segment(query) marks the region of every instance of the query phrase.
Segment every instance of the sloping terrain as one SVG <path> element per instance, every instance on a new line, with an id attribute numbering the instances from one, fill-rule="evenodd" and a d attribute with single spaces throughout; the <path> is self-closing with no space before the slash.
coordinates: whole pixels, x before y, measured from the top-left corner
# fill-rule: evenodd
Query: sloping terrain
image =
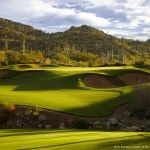
<path id="1" fill-rule="evenodd" d="M 114 50 L 115 53 L 119 50 L 117 49 L 122 49 L 122 39 L 119 39 L 113 36 L 107 34 L 102 31 L 98 30 L 95 28 L 85 25 L 83 25 L 79 27 L 72 27 L 68 30 L 64 32 L 51 33 L 47 33 L 37 29 L 31 26 L 22 24 L 20 23 L 14 22 L 10 20 L 0 18 L 0 50 L 4 49 L 5 45 L 5 37 L 7 34 L 8 41 L 8 45 L 9 49 L 20 51 L 22 47 L 22 43 L 24 38 L 26 39 L 26 46 L 27 46 L 29 50 L 39 50 L 44 51 L 48 49 L 47 53 L 51 53 L 49 54 L 52 55 L 58 50 L 58 46 L 61 50 L 63 48 L 66 43 L 70 45 L 70 49 L 75 49 L 83 52 L 85 50 L 92 53 L 97 54 L 101 54 L 101 52 L 103 52 L 107 53 L 108 50 Z M 150 43 L 147 41 L 148 42 L 130 40 L 124 39 L 124 48 L 132 55 L 133 52 L 140 51 L 149 49 Z"/>
<path id="2" fill-rule="evenodd" d="M 75 115 L 93 117 L 99 117 L 106 116 L 110 114 L 119 106 L 124 104 L 128 102 L 132 99 L 132 87 L 126 86 L 114 88 L 109 88 L 105 89 L 101 88 L 94 88 L 86 87 L 82 81 L 83 76 L 88 73 L 92 73 L 100 75 L 101 74 L 109 76 L 109 80 L 111 80 L 111 76 L 113 77 L 112 80 L 113 83 L 115 83 L 119 80 L 114 79 L 114 77 L 121 73 L 126 73 L 131 70 L 135 70 L 137 68 L 129 67 L 121 67 L 87 68 L 79 68 L 59 67 L 57 68 L 42 68 L 34 70 L 30 68 L 27 70 L 12 70 L 4 77 L 0 81 L 0 103 L 9 103 L 21 105 L 34 106 L 48 109 L 66 113 Z"/>
<path id="3" fill-rule="evenodd" d="M 97 75 L 88 75 L 84 77 L 83 81 L 85 85 L 85 86 L 89 87 L 98 88 L 113 88 L 118 86 L 116 85 L 110 80 L 103 76 Z"/>

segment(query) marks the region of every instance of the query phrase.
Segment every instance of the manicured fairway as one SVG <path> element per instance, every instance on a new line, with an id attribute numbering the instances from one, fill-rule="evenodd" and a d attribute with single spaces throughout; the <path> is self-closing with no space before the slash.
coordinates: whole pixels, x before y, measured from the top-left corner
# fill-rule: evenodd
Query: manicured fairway
<path id="1" fill-rule="evenodd" d="M 116 149 L 121 149 L 118 147 L 123 146 L 130 146 L 129 150 L 135 149 L 138 145 L 138 149 L 142 149 L 142 145 L 144 147 L 150 148 L 150 133 L 136 132 L 109 132 L 89 131 L 67 130 L 15 130 L 0 130 L 0 150 L 30 150 L 34 149 L 43 150 L 103 150 L 107 149 L 111 150 Z M 127 149 L 129 148 L 125 148 L 123 149 Z"/>
<path id="2" fill-rule="evenodd" d="M 131 99 L 131 95 L 132 87 L 126 87 L 103 89 L 97 89 L 85 87 L 81 81 L 81 77 L 86 73 L 93 73 L 109 75 L 114 75 L 122 72 L 137 69 L 133 67 L 117 67 L 95 68 L 73 68 L 61 67 L 55 68 L 44 68 L 35 70 L 29 69 L 30 72 L 26 74 L 27 73 L 19 74 L 24 70 L 14 70 L 9 73 L 8 74 L 5 79 L 0 79 L 0 103 L 10 103 L 22 105 L 35 106 L 72 114 L 76 115 L 94 117 L 106 116 L 113 112 L 115 108 L 121 105 L 127 103 Z"/>

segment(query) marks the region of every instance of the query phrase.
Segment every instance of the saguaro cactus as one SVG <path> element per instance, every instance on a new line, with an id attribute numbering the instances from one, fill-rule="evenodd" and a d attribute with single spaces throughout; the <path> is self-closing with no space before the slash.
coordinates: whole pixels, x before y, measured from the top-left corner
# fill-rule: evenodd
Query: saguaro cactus
<path id="1" fill-rule="evenodd" d="M 26 41 L 25 36 L 23 36 L 22 49 L 22 53 L 25 53 L 26 49 Z"/>
<path id="2" fill-rule="evenodd" d="M 8 49 L 8 38 L 6 34 L 5 39 L 5 53 L 7 53 Z"/>

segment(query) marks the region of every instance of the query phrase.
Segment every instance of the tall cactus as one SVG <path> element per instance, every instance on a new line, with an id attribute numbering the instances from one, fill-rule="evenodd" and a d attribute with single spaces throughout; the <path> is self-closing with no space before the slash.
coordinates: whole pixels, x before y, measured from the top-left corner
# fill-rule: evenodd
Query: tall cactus
<path id="1" fill-rule="evenodd" d="M 125 51 L 124 46 L 124 41 L 122 37 L 121 51 L 120 49 L 119 53 L 118 57 L 119 55 L 119 62 L 120 64 L 124 64 L 124 55 Z"/>
<path id="2" fill-rule="evenodd" d="M 64 49 L 65 60 L 65 64 L 69 64 L 69 47 L 68 43 L 65 43 L 64 46 L 63 50 Z"/>
<path id="3" fill-rule="evenodd" d="M 25 53 L 26 49 L 26 41 L 25 36 L 23 36 L 22 49 L 22 53 Z"/>
<path id="4" fill-rule="evenodd" d="M 7 53 L 8 49 L 8 38 L 6 34 L 5 39 L 5 53 Z"/>

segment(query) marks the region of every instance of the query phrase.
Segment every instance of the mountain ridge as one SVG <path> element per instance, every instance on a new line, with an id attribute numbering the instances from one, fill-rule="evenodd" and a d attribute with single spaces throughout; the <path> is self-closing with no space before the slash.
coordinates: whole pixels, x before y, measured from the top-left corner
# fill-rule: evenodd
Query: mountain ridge
<path id="1" fill-rule="evenodd" d="M 86 25 L 82 25 L 78 27 L 74 27 L 74 26 L 71 27 L 67 30 L 63 32 L 49 33 L 47 33 L 41 30 L 35 28 L 29 25 L 27 25 L 9 20 L 0 18 L 0 50 L 4 49 L 4 43 L 5 37 L 7 34 L 9 49 L 20 51 L 22 47 L 21 47 L 23 39 L 25 38 L 26 42 L 26 49 L 29 50 L 54 51 L 59 48 L 62 49 L 66 43 L 71 47 L 73 47 L 77 50 L 82 51 L 80 52 L 85 51 L 96 54 L 101 55 L 102 52 L 107 53 L 108 50 L 114 50 L 114 52 L 116 52 L 121 49 L 122 49 L 122 45 L 126 51 L 134 51 L 149 50 L 150 44 L 149 40 L 145 42 L 143 41 L 137 41 L 129 39 L 120 39 L 114 36 L 106 34 L 106 33 L 93 27 L 91 27 Z"/>

